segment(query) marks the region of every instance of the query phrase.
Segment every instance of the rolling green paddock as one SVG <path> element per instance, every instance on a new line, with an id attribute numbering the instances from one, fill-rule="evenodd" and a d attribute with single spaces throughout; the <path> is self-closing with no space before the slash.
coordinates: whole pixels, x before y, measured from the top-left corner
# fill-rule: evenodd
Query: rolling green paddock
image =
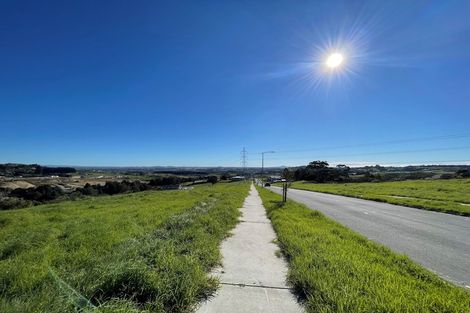
<path id="1" fill-rule="evenodd" d="M 207 276 L 207 272 L 220 262 L 219 243 L 236 224 L 242 204 L 250 186 L 246 183 L 226 183 L 180 191 L 151 191 L 121 195 L 90 198 L 83 200 L 43 205 L 32 208 L 0 212 L 0 312 L 189 312 L 198 301 L 215 290 L 219 282 Z"/>
<path id="2" fill-rule="evenodd" d="M 457 179 L 441 180 L 419 180 L 388 182 L 366 183 L 349 183 L 343 184 L 337 183 L 319 184 L 301 181 L 292 183 L 291 188 L 322 192 L 354 197 L 385 202 L 441 212 L 470 216 L 470 179 Z"/>
<path id="3" fill-rule="evenodd" d="M 280 247 L 289 264 L 288 281 L 293 287 L 295 292 L 304 302 L 307 312 L 435 312 L 470 312 L 470 293 L 464 289 L 451 285 L 404 256 L 395 253 L 383 246 L 373 242 L 326 217 L 318 211 L 312 210 L 301 204 L 288 200 L 285 205 L 280 204 L 281 196 L 263 188 L 257 188 L 277 234 Z"/>

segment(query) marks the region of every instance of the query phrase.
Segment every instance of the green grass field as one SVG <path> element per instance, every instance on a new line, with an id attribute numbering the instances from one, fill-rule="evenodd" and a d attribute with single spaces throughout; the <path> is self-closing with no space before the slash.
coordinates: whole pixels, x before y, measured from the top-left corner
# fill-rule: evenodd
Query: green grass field
<path id="1" fill-rule="evenodd" d="M 470 179 L 453 179 L 449 180 L 420 180 L 389 182 L 371 183 L 352 183 L 340 184 L 338 183 L 318 184 L 300 181 L 292 183 L 291 188 L 301 189 L 329 193 L 379 201 L 430 210 L 461 215 L 470 216 Z"/>
<path id="2" fill-rule="evenodd" d="M 208 271 L 220 262 L 219 244 L 236 224 L 242 203 L 248 192 L 248 183 L 225 183 L 212 186 L 204 186 L 182 191 L 152 191 L 43 205 L 32 208 L 0 212 L 0 312 L 189 312 L 197 302 L 216 290 L 218 282 L 207 275 Z"/>
<path id="3" fill-rule="evenodd" d="M 464 289 L 451 285 L 404 256 L 395 253 L 385 247 L 373 242 L 326 217 L 318 211 L 312 211 L 303 205 L 290 200 L 284 205 L 280 204 L 281 196 L 263 188 L 257 187 L 277 234 L 280 247 L 289 264 L 288 281 L 293 286 L 296 293 L 304 302 L 307 312 L 461 312 L 470 312 L 470 293 Z"/>

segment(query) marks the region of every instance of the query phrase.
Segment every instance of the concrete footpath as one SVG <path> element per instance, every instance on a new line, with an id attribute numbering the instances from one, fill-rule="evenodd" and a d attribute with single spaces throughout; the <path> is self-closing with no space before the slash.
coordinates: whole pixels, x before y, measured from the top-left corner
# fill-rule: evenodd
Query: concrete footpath
<path id="1" fill-rule="evenodd" d="M 214 275 L 219 276 L 221 287 L 215 296 L 202 304 L 197 313 L 253 313 L 264 312 L 277 313 L 304 312 L 301 308 L 287 286 L 285 281 L 287 269 L 284 259 L 275 255 L 279 247 L 272 242 L 276 237 L 256 189 L 252 184 L 249 196 L 245 200 L 243 207 L 241 220 L 233 232 L 233 235 L 222 243 L 221 251 L 223 256 L 223 267 L 214 270 Z"/>

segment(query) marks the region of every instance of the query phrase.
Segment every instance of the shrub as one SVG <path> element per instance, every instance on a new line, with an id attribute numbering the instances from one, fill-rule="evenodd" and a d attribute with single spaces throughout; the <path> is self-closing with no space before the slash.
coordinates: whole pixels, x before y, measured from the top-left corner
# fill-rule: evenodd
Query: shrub
<path id="1" fill-rule="evenodd" d="M 218 182 L 218 177 L 214 175 L 210 175 L 212 176 L 208 176 L 207 181 L 209 183 L 214 184 Z"/>

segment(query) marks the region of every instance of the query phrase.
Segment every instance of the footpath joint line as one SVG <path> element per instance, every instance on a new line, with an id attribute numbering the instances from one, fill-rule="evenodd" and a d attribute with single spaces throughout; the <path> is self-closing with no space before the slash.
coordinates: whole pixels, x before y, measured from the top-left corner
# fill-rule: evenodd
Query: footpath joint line
<path id="1" fill-rule="evenodd" d="M 270 224 L 270 222 L 255 221 L 241 220 L 240 223 L 251 223 L 266 224 Z"/>
<path id="2" fill-rule="evenodd" d="M 236 283 L 222 282 L 219 284 L 224 285 L 226 285 L 242 287 L 257 288 L 266 288 L 271 289 L 286 290 L 290 290 L 290 288 L 288 287 L 270 286 L 264 285 L 246 284 Z"/>

